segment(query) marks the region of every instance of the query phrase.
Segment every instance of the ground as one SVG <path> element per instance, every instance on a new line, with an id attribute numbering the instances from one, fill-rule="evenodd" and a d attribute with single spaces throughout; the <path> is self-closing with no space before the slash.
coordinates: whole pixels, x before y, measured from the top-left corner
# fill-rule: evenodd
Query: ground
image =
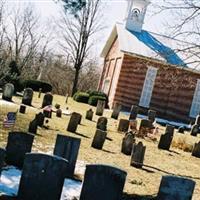
<path id="1" fill-rule="evenodd" d="M 78 158 L 79 161 L 84 161 L 85 164 L 106 164 L 115 166 L 127 172 L 128 173 L 124 190 L 125 194 L 125 199 L 152 199 L 157 194 L 162 176 L 169 175 L 177 175 L 193 179 L 196 183 L 195 192 L 194 190 L 193 200 L 199 200 L 200 190 L 200 176 L 199 171 L 200 163 L 200 159 L 191 156 L 191 152 L 185 152 L 177 148 L 173 148 L 169 151 L 164 151 L 157 148 L 159 142 L 155 141 L 154 142 L 149 139 L 141 139 L 137 138 L 137 142 L 142 141 L 146 146 L 146 151 L 144 163 L 145 165 L 141 170 L 130 166 L 130 156 L 127 156 L 121 153 L 121 145 L 123 134 L 117 132 L 118 121 L 110 118 L 111 114 L 110 110 L 105 111 L 104 116 L 108 117 L 108 136 L 109 140 L 106 140 L 102 151 L 91 148 L 91 144 L 96 128 L 96 122 L 99 116 L 94 116 L 93 122 L 85 119 L 85 112 L 92 106 L 85 104 L 74 102 L 70 97 L 67 104 L 65 102 L 65 97 L 54 95 L 53 106 L 57 103 L 60 104 L 62 109 L 69 107 L 69 110 L 78 112 L 83 115 L 82 121 L 77 130 L 76 134 L 65 131 L 70 117 L 65 115 L 61 119 L 56 117 L 54 112 L 52 119 L 50 119 L 48 125 L 50 129 L 43 129 L 39 128 L 38 133 L 34 141 L 33 152 L 52 152 L 55 144 L 55 140 L 57 133 L 81 138 L 81 145 Z M 28 107 L 27 114 L 24 115 L 19 113 L 17 117 L 17 122 L 14 130 L 27 131 L 29 123 L 40 110 L 41 103 L 43 96 L 39 99 L 37 93 L 34 94 L 33 107 Z M 2 125 L 2 121 L 8 111 L 17 110 L 21 101 L 21 97 L 14 97 L 13 100 L 17 105 L 5 106 L 0 105 L 0 115 L 1 127 Z M 190 146 L 199 141 L 199 137 L 193 137 L 186 133 L 184 135 L 176 132 L 173 143 L 176 144 L 178 140 L 189 144 Z M 7 140 L 7 134 L 9 130 L 0 129 L 0 147 L 5 147 Z M 159 127 L 158 141 L 160 136 L 164 131 L 164 127 Z M 120 118 L 129 118 L 124 114 L 120 114 Z M 83 179 L 84 173 L 79 173 L 79 177 Z M 95 107 L 91 108 L 95 111 Z"/>

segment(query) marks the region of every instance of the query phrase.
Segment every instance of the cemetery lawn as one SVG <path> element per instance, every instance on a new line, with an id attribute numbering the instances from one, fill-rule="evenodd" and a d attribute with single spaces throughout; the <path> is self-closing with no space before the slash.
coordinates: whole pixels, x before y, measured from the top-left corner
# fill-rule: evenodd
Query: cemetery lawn
<path id="1" fill-rule="evenodd" d="M 146 145 L 146 151 L 143 169 L 137 169 L 130 166 L 130 156 L 127 156 L 121 153 L 121 142 L 124 135 L 117 132 L 118 121 L 110 118 L 112 112 L 108 110 L 104 111 L 104 116 L 108 117 L 108 138 L 104 145 L 103 150 L 97 150 L 91 147 L 92 140 L 96 130 L 96 124 L 98 116 L 94 115 L 93 121 L 89 121 L 85 119 L 85 112 L 92 107 L 86 104 L 78 103 L 69 98 L 67 105 L 65 102 L 65 97 L 54 95 L 53 106 L 57 103 L 61 105 L 61 109 L 64 110 L 68 106 L 70 111 L 78 112 L 83 115 L 81 125 L 79 125 L 76 134 L 67 132 L 66 129 L 70 116 L 63 115 L 62 118 L 56 118 L 55 113 L 53 113 L 52 119 L 49 119 L 49 123 L 44 125 L 48 126 L 48 129 L 42 128 L 38 128 L 38 134 L 35 138 L 33 146 L 32 152 L 44 152 L 52 154 L 55 143 L 56 135 L 61 134 L 81 138 L 81 145 L 79 153 L 78 160 L 83 161 L 87 164 L 105 164 L 112 165 L 126 171 L 128 175 L 127 176 L 124 192 L 127 194 L 125 199 L 132 199 L 137 196 L 140 199 L 147 199 L 153 197 L 157 194 L 162 176 L 167 175 L 179 175 L 183 177 L 187 177 L 193 179 L 196 183 L 193 200 L 200 200 L 200 159 L 191 156 L 191 153 L 175 148 L 171 148 L 170 151 L 164 151 L 157 148 L 160 135 L 164 132 L 164 127 L 159 126 L 159 134 L 154 142 L 149 139 L 142 139 L 136 138 L 136 142 L 141 141 Z M 17 131 L 27 131 L 30 122 L 40 110 L 42 102 L 43 94 L 39 100 L 37 92 L 35 95 L 32 103 L 33 107 L 27 107 L 26 114 L 17 113 L 17 121 L 14 130 Z M 13 100 L 16 104 L 8 104 L 4 105 L 0 104 L 0 147 L 5 147 L 7 142 L 7 137 L 10 130 L 2 128 L 2 122 L 7 112 L 17 110 L 21 101 L 21 97 L 14 97 Z M 200 138 L 190 136 L 188 132 L 184 135 L 175 132 L 174 142 L 181 142 L 185 144 L 193 145 L 195 142 L 199 142 Z M 120 114 L 119 118 L 129 118 L 126 115 Z M 83 179 L 84 174 L 81 173 L 76 175 Z M 95 111 L 95 107 L 91 108 Z"/>

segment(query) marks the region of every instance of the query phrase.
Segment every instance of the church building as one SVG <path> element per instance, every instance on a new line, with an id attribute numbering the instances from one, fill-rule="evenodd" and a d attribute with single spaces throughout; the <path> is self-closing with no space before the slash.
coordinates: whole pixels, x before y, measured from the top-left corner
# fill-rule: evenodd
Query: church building
<path id="1" fill-rule="evenodd" d="M 187 64 L 192 57 L 184 54 L 183 52 L 175 51 L 175 46 L 178 47 L 184 43 L 183 41 L 179 41 L 162 35 L 144 30 L 143 25 L 147 8 L 150 3 L 149 0 L 127 0 L 127 14 L 123 23 L 116 23 L 102 51 L 101 55 L 104 59 L 104 65 L 99 84 L 99 90 L 102 91 L 108 95 L 109 103 L 109 107 L 112 108 L 115 102 L 121 104 L 124 109 L 128 109 L 133 105 L 139 105 L 141 113 L 146 113 L 149 108 L 157 111 L 157 116 L 165 119 L 179 121 L 188 123 L 196 117 L 200 111 L 200 71 L 194 70 Z"/>

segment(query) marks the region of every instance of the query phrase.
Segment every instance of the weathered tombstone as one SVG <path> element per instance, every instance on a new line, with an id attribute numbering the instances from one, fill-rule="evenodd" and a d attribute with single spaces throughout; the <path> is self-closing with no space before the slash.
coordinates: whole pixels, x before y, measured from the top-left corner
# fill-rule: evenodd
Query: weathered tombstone
<path id="1" fill-rule="evenodd" d="M 26 106 L 24 105 L 20 105 L 19 112 L 23 114 L 25 114 L 26 110 Z"/>
<path id="2" fill-rule="evenodd" d="M 120 119 L 118 127 L 118 132 L 127 132 L 129 128 L 129 120 L 124 119 Z"/>
<path id="3" fill-rule="evenodd" d="M 56 112 L 56 117 L 61 118 L 62 116 L 62 110 L 61 109 L 57 109 Z"/>
<path id="4" fill-rule="evenodd" d="M 136 120 L 139 109 L 138 106 L 133 105 L 131 108 L 129 120 Z"/>
<path id="5" fill-rule="evenodd" d="M 97 122 L 97 124 L 96 128 L 102 130 L 102 131 L 106 131 L 107 129 L 107 123 L 108 121 L 106 117 L 100 117 Z"/>
<path id="6" fill-rule="evenodd" d="M 152 123 L 150 120 L 146 119 L 142 119 L 140 125 L 139 131 L 137 135 L 137 136 L 142 138 L 146 137 L 148 133 L 151 133 L 153 128 Z"/>
<path id="7" fill-rule="evenodd" d="M 45 116 L 44 115 L 41 111 L 40 113 L 36 114 L 35 118 L 37 122 L 37 125 L 41 127 L 44 125 Z"/>
<path id="8" fill-rule="evenodd" d="M 133 145 L 135 142 L 135 136 L 131 130 L 130 132 L 126 133 L 126 134 L 123 139 L 122 141 L 122 145 L 121 152 L 127 155 L 131 155 L 132 151 Z"/>
<path id="9" fill-rule="evenodd" d="M 111 166 L 101 165 L 87 165 L 86 168 L 83 185 L 80 197 L 80 200 L 121 200 L 122 198 L 123 190 L 127 174 L 126 172 L 119 169 Z"/>
<path id="10" fill-rule="evenodd" d="M 106 139 L 107 133 L 107 132 L 97 129 L 95 135 L 93 139 L 92 144 L 91 146 L 96 149 L 100 149 L 100 151 L 103 147 L 103 145 Z"/>
<path id="11" fill-rule="evenodd" d="M 191 200 L 195 186 L 195 181 L 188 179 L 180 177 L 172 176 L 163 176 L 161 182 L 157 198 L 157 200 Z"/>
<path id="12" fill-rule="evenodd" d="M 200 126 L 200 115 L 197 115 L 195 122 L 195 124 Z"/>
<path id="13" fill-rule="evenodd" d="M 18 199 L 23 200 L 60 200 L 61 195 L 64 182 L 65 175 L 67 170 L 68 170 L 68 161 L 59 157 L 36 153 L 34 154 L 27 154 L 25 158 L 22 174 L 19 186 L 18 195 Z"/>
<path id="14" fill-rule="evenodd" d="M 96 111 L 96 115 L 101 116 L 102 116 L 104 111 L 105 105 L 105 101 L 101 100 L 98 100 Z"/>
<path id="15" fill-rule="evenodd" d="M 44 96 L 42 104 L 42 108 L 46 107 L 47 106 L 52 105 L 53 97 L 54 96 L 50 93 L 46 93 Z"/>
<path id="16" fill-rule="evenodd" d="M 1 171 L 5 161 L 5 157 L 6 153 L 5 149 L 0 148 L 0 177 L 1 175 Z"/>
<path id="17" fill-rule="evenodd" d="M 152 110 L 149 110 L 148 113 L 148 120 L 149 120 L 153 123 L 155 121 L 156 115 L 156 111 Z"/>
<path id="18" fill-rule="evenodd" d="M 9 165 L 13 165 L 21 169 L 23 165 L 25 156 L 25 154 L 31 152 L 34 136 L 26 133 L 20 132 L 10 132 L 8 138 L 8 140 L 6 148 L 6 163 Z"/>
<path id="19" fill-rule="evenodd" d="M 145 145 L 144 147 L 142 142 L 137 143 L 139 144 L 133 144 L 131 158 L 131 166 L 133 166 L 137 168 L 142 168 L 144 159 L 145 151 L 146 151 L 146 147 Z"/>
<path id="20" fill-rule="evenodd" d="M 92 111 L 94 110 L 90 109 L 86 112 L 86 119 L 92 121 L 94 112 Z"/>
<path id="21" fill-rule="evenodd" d="M 28 132 L 33 134 L 37 134 L 38 123 L 36 119 L 32 120 L 29 124 Z"/>
<path id="22" fill-rule="evenodd" d="M 23 97 L 22 100 L 22 104 L 31 106 L 32 101 L 33 97 L 33 90 L 30 88 L 26 88 L 24 91 Z"/>
<path id="23" fill-rule="evenodd" d="M 12 101 L 12 97 L 14 93 L 14 85 L 10 83 L 7 83 L 3 88 L 3 90 L 2 99 L 8 101 Z"/>
<path id="24" fill-rule="evenodd" d="M 184 135 L 185 128 L 182 126 L 178 128 L 178 133 L 183 133 Z"/>
<path id="25" fill-rule="evenodd" d="M 200 158 L 200 141 L 199 143 L 196 143 L 195 142 L 194 147 L 192 151 L 192 156 L 194 156 Z"/>
<path id="26" fill-rule="evenodd" d="M 113 112 L 112 113 L 111 118 L 116 119 L 118 119 L 121 109 L 122 106 L 120 104 L 116 103 L 114 106 Z"/>
<path id="27" fill-rule="evenodd" d="M 39 99 L 41 97 L 42 89 L 43 88 L 39 88 L 38 97 Z"/>
<path id="28" fill-rule="evenodd" d="M 169 125 L 166 126 L 165 134 L 161 135 L 160 140 L 158 146 L 159 149 L 168 150 L 170 149 L 170 146 L 173 138 L 174 132 L 174 127 Z"/>
<path id="29" fill-rule="evenodd" d="M 129 122 L 130 128 L 130 130 L 133 131 L 137 131 L 137 120 L 132 120 Z"/>
<path id="30" fill-rule="evenodd" d="M 80 121 L 80 114 L 75 112 L 73 112 L 71 116 L 70 120 L 68 124 L 67 131 L 69 131 L 75 133 L 77 128 Z"/>
<path id="31" fill-rule="evenodd" d="M 192 126 L 191 133 L 192 136 L 197 136 L 197 135 L 199 132 L 199 125 L 195 124 Z"/>
<path id="32" fill-rule="evenodd" d="M 66 174 L 66 177 L 73 177 L 76 163 L 80 146 L 81 140 L 82 139 L 67 136 L 61 135 L 58 134 L 57 137 L 55 146 L 54 151 L 54 155 L 59 156 L 67 160 L 69 164 L 68 169 L 65 174 Z"/>

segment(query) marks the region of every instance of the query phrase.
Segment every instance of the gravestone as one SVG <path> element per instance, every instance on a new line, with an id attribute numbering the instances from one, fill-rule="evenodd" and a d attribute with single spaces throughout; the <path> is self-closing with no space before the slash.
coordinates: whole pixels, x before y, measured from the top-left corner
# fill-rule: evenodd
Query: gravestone
<path id="1" fill-rule="evenodd" d="M 136 120 L 139 109 L 138 106 L 133 105 L 131 108 L 129 120 Z"/>
<path id="2" fill-rule="evenodd" d="M 192 151 L 192 156 L 194 156 L 200 158 L 200 141 L 199 143 L 196 143 L 195 142 L 194 147 Z"/>
<path id="3" fill-rule="evenodd" d="M 6 163 L 9 165 L 13 165 L 21 169 L 23 165 L 25 156 L 25 154 L 31 152 L 34 136 L 27 133 L 19 132 L 10 132 L 8 136 L 8 139 L 6 149 Z"/>
<path id="4" fill-rule="evenodd" d="M 144 147 L 142 142 L 137 143 L 139 144 L 133 144 L 131 156 L 131 166 L 133 166 L 137 168 L 142 168 L 144 159 L 145 151 L 146 151 L 146 147 L 145 145 Z"/>
<path id="5" fill-rule="evenodd" d="M 137 131 L 137 120 L 132 120 L 129 122 L 130 128 L 130 130 L 133 131 Z"/>
<path id="6" fill-rule="evenodd" d="M 195 124 L 192 126 L 191 133 L 192 136 L 197 136 L 197 135 L 199 132 L 199 125 Z"/>
<path id="7" fill-rule="evenodd" d="M 127 132 L 129 128 L 129 120 L 124 119 L 120 119 L 118 126 L 118 132 Z"/>
<path id="8" fill-rule="evenodd" d="M 153 110 L 149 110 L 148 113 L 148 120 L 152 121 L 151 122 L 152 124 L 155 120 L 156 116 L 156 111 Z"/>
<path id="9" fill-rule="evenodd" d="M 90 109 L 86 112 L 86 119 L 92 121 L 94 112 L 92 111 L 94 110 Z"/>
<path id="10" fill-rule="evenodd" d="M 166 126 L 165 134 L 161 135 L 160 140 L 158 146 L 159 149 L 168 150 L 170 149 L 170 146 L 173 139 L 174 131 L 174 127 L 169 125 Z"/>
<path id="11" fill-rule="evenodd" d="M 200 126 L 200 115 L 197 115 L 195 122 L 195 124 Z"/>
<path id="12" fill-rule="evenodd" d="M 37 122 L 37 124 L 39 127 L 43 127 L 45 118 L 44 114 L 41 112 L 37 114 L 36 114 L 35 118 Z"/>
<path id="13" fill-rule="evenodd" d="M 116 119 L 118 119 L 121 109 L 122 106 L 120 104 L 116 103 L 114 106 L 113 112 L 112 113 L 111 118 Z"/>
<path id="14" fill-rule="evenodd" d="M 42 89 L 43 88 L 39 88 L 38 97 L 39 99 L 41 97 Z"/>
<path id="15" fill-rule="evenodd" d="M 37 134 L 38 123 L 36 119 L 32 120 L 29 124 L 28 132 L 33 134 Z"/>
<path id="16" fill-rule="evenodd" d="M 102 130 L 103 131 L 107 131 L 107 123 L 108 121 L 106 117 L 100 117 L 97 122 L 97 124 L 96 128 Z"/>
<path id="17" fill-rule="evenodd" d="M 61 109 L 57 109 L 56 112 L 56 117 L 61 118 L 62 116 L 62 110 Z"/>
<path id="18" fill-rule="evenodd" d="M 140 125 L 139 131 L 137 135 L 137 136 L 142 138 L 146 137 L 148 133 L 151 133 L 154 127 L 152 126 L 152 122 L 150 120 L 146 119 L 142 119 Z"/>
<path id="19" fill-rule="evenodd" d="M 80 121 L 80 114 L 75 112 L 73 112 L 71 116 L 70 120 L 68 124 L 67 131 L 69 131 L 75 133 L 77 128 Z"/>
<path id="20" fill-rule="evenodd" d="M 131 155 L 132 151 L 133 144 L 135 143 L 135 136 L 132 131 L 128 132 L 127 132 L 122 141 L 122 145 L 121 152 L 127 155 Z"/>
<path id="21" fill-rule="evenodd" d="M 24 105 L 20 105 L 19 112 L 23 114 L 25 114 L 26 110 L 26 106 Z"/>
<path id="22" fill-rule="evenodd" d="M 105 105 L 105 101 L 101 100 L 98 100 L 96 111 L 96 115 L 101 116 L 102 116 L 104 111 Z"/>
<path id="23" fill-rule="evenodd" d="M 61 195 L 64 182 L 65 175 L 67 170 L 68 170 L 68 161 L 59 157 L 55 156 L 48 155 L 36 153 L 32 154 L 28 154 L 26 155 L 23 168 L 18 192 L 18 199 L 23 200 L 60 200 Z"/>
<path id="24" fill-rule="evenodd" d="M 42 104 L 42 108 L 46 107 L 47 106 L 52 105 L 53 97 L 54 96 L 50 93 L 46 93 L 44 96 Z"/>
<path id="25" fill-rule="evenodd" d="M 26 105 L 31 106 L 32 101 L 33 97 L 33 90 L 30 88 L 26 88 L 24 91 L 23 97 L 22 100 L 22 104 Z"/>
<path id="26" fill-rule="evenodd" d="M 91 145 L 93 148 L 101 150 L 103 147 L 103 145 L 106 139 L 107 133 L 107 132 L 97 129 L 94 137 L 92 143 L 92 145 Z"/>
<path id="27" fill-rule="evenodd" d="M 101 165 L 87 165 L 86 168 L 83 185 L 80 197 L 80 200 L 121 200 L 122 198 L 123 190 L 127 174 L 126 172 L 119 169 L 111 166 Z"/>
<path id="28" fill-rule="evenodd" d="M 2 168 L 4 165 L 6 153 L 5 149 L 0 148 L 0 177 L 1 175 Z"/>
<path id="29" fill-rule="evenodd" d="M 3 90 L 2 99 L 8 101 L 12 101 L 12 98 L 14 94 L 14 89 L 15 89 L 13 84 L 9 83 L 7 83 L 3 88 Z"/>
<path id="30" fill-rule="evenodd" d="M 76 163 L 80 146 L 81 140 L 82 139 L 67 136 L 61 135 L 58 134 L 57 137 L 55 146 L 54 151 L 54 155 L 59 156 L 67 160 L 68 160 L 68 165 L 69 163 L 68 169 L 65 174 L 66 174 L 66 177 L 73 177 Z"/>
<path id="31" fill-rule="evenodd" d="M 178 133 L 183 133 L 184 135 L 185 128 L 182 126 L 178 128 Z"/>
<path id="32" fill-rule="evenodd" d="M 52 118 L 52 110 L 43 110 L 43 113 L 46 118 Z"/>
<path id="33" fill-rule="evenodd" d="M 180 177 L 174 176 L 163 176 L 161 182 L 157 198 L 157 200 L 191 200 L 195 186 L 195 181 L 188 179 Z"/>

